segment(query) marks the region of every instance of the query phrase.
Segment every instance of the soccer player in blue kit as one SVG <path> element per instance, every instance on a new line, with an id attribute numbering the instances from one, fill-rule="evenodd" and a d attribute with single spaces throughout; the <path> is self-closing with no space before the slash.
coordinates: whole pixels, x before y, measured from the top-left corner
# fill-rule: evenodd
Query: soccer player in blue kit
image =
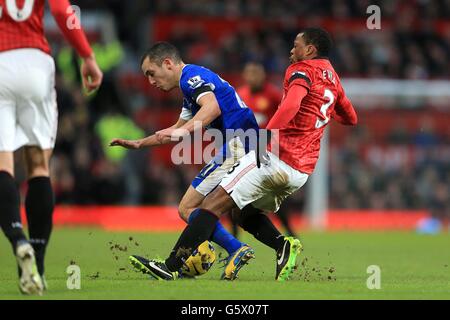
<path id="1" fill-rule="evenodd" d="M 170 143 L 177 140 L 194 131 L 194 125 L 200 123 L 203 128 L 213 128 L 219 130 L 225 138 L 227 130 L 254 130 L 256 135 L 259 128 L 253 113 L 243 102 L 230 84 L 209 69 L 196 65 L 184 63 L 177 48 L 166 42 L 157 42 L 143 56 L 141 62 L 142 71 L 152 85 L 163 91 L 170 91 L 178 86 L 182 91 L 184 97 L 182 110 L 178 121 L 172 126 L 145 138 L 136 140 L 112 139 L 110 146 L 120 146 L 130 149 L 136 149 Z M 181 218 L 189 224 L 196 216 L 192 212 L 195 208 L 199 207 L 205 197 L 218 185 L 225 174 L 235 166 L 240 157 L 249 152 L 251 147 L 245 140 L 234 137 L 227 142 L 226 138 L 221 152 L 204 167 L 192 182 L 179 204 L 179 213 Z M 221 278 L 227 280 L 234 280 L 242 266 L 255 256 L 252 248 L 236 239 L 218 221 L 211 240 L 227 250 L 229 255 Z M 139 256 L 131 256 L 130 261 L 134 267 L 143 272 L 148 273 L 148 260 Z"/>

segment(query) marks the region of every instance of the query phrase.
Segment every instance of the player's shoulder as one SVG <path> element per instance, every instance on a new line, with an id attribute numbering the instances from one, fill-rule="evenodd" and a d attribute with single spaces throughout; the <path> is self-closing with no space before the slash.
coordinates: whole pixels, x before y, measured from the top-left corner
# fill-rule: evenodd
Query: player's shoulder
<path id="1" fill-rule="evenodd" d="M 182 78 L 187 78 L 198 75 L 203 76 L 207 76 L 214 75 L 215 73 L 209 69 L 203 66 L 192 64 L 187 64 L 183 69 L 182 74 Z"/>
<path id="2" fill-rule="evenodd" d="M 325 63 L 327 63 L 322 59 L 313 59 L 309 60 L 305 60 L 294 63 L 290 65 L 287 69 L 286 75 L 293 72 L 299 71 L 305 73 L 311 73 L 315 71 L 315 69 L 320 68 Z"/>
<path id="3" fill-rule="evenodd" d="M 320 59 L 313 59 L 301 61 L 295 63 L 290 65 L 286 71 L 285 78 L 289 83 L 296 79 L 302 78 L 306 80 L 305 81 L 310 83 L 323 78 L 323 73 L 332 73 L 333 77 L 337 78 L 337 75 L 332 65 L 328 59 Z"/>
<path id="4" fill-rule="evenodd" d="M 287 71 L 292 70 L 302 70 L 300 69 L 308 70 L 312 68 L 311 64 L 310 63 L 309 64 L 310 60 L 303 60 L 305 61 L 300 61 L 293 63 L 292 64 L 288 66 Z"/>
<path id="5" fill-rule="evenodd" d="M 286 70 L 285 77 L 285 81 L 287 81 L 287 83 L 290 83 L 297 79 L 302 79 L 304 80 L 310 85 L 313 78 L 313 67 L 306 61 L 300 61 L 290 65 Z"/>
<path id="6" fill-rule="evenodd" d="M 187 64 L 183 69 L 181 79 L 180 81 L 182 86 L 192 89 L 195 89 L 201 86 L 210 79 L 212 74 L 214 74 L 212 71 L 202 66 L 191 64 Z"/>

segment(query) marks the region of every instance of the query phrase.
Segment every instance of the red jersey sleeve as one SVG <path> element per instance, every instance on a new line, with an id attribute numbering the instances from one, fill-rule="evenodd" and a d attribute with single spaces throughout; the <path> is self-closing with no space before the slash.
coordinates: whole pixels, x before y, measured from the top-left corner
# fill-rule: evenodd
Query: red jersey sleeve
<path id="1" fill-rule="evenodd" d="M 357 125 L 357 117 L 356 113 L 352 104 L 346 95 L 341 85 L 339 91 L 339 95 L 334 109 L 331 115 L 331 117 L 340 123 L 344 125 Z"/>
<path id="2" fill-rule="evenodd" d="M 80 57 L 84 58 L 89 56 L 92 54 L 92 50 L 87 40 L 85 33 L 81 27 L 77 17 L 72 14 L 72 10 L 68 10 L 71 4 L 70 4 L 69 0 L 49 0 L 50 11 L 59 27 L 62 32 L 67 40 L 77 52 Z M 69 28 L 68 23 L 69 19 L 71 19 L 72 24 L 80 26 L 75 28 Z"/>
<path id="3" fill-rule="evenodd" d="M 281 129 L 285 128 L 290 121 L 295 117 L 300 107 L 302 100 L 306 96 L 308 92 L 306 88 L 300 85 L 292 85 L 288 91 L 286 96 L 280 105 L 277 111 L 271 119 L 266 128 L 270 130 L 271 129 Z"/>
<path id="4" fill-rule="evenodd" d="M 300 85 L 304 87 L 309 91 L 313 78 L 313 74 L 311 71 L 309 66 L 305 64 L 300 62 L 292 65 L 288 68 L 285 77 L 285 81 L 287 81 L 287 86 L 288 90 L 292 85 Z"/>

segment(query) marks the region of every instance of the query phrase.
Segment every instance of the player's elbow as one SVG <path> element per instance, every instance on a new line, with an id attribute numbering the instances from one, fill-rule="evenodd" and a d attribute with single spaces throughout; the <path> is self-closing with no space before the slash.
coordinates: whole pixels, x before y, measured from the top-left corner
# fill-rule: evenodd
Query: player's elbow
<path id="1" fill-rule="evenodd" d="M 184 203 L 180 203 L 179 207 L 178 208 L 178 213 L 180 218 L 186 222 L 188 222 L 188 221 L 190 214 L 193 210 L 193 208 L 188 208 Z"/>
<path id="2" fill-rule="evenodd" d="M 358 120 L 356 112 L 355 112 L 353 108 L 351 111 L 339 116 L 340 115 L 337 115 L 336 120 L 338 120 L 341 124 L 346 125 L 353 126 L 357 124 Z"/>
<path id="3" fill-rule="evenodd" d="M 358 119 L 356 113 L 353 113 L 351 117 L 349 118 L 348 125 L 354 126 L 357 125 L 358 121 Z"/>
<path id="4" fill-rule="evenodd" d="M 220 117 L 222 113 L 220 108 L 218 104 L 217 103 L 213 110 L 211 116 L 214 120 L 219 117 Z"/>

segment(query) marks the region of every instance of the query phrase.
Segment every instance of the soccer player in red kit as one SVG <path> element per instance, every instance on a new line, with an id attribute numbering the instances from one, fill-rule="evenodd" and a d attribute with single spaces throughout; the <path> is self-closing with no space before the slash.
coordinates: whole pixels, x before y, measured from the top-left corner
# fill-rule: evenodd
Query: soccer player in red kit
<path id="1" fill-rule="evenodd" d="M 238 163 L 222 180 L 219 186 L 206 197 L 201 207 L 194 210 L 199 212 L 194 220 L 186 227 L 166 261 L 150 260 L 151 274 L 157 279 L 172 280 L 177 278 L 177 270 L 182 266 L 184 257 L 179 255 L 180 248 L 195 248 L 209 238 L 219 217 L 225 213 L 237 208 L 241 209 L 241 226 L 262 242 L 275 250 L 277 257 L 275 279 L 279 281 L 287 281 L 295 268 L 296 258 L 302 247 L 300 241 L 292 237 L 283 237 L 263 212 L 276 212 L 284 199 L 304 185 L 308 177 L 313 171 L 319 156 L 320 142 L 325 127 L 332 118 L 344 125 L 354 125 L 358 122 L 355 110 L 343 90 L 339 78 L 328 59 L 331 43 L 330 37 L 326 31 L 320 28 L 307 28 L 297 35 L 291 54 L 291 64 L 286 71 L 284 81 L 284 94 L 277 111 L 270 121 L 267 127 L 273 134 L 271 146 L 277 145 L 279 152 L 274 148 L 269 146 L 268 150 L 260 155 L 252 151 L 241 158 Z M 251 207 L 255 209 L 251 212 L 244 209 Z"/>
<path id="2" fill-rule="evenodd" d="M 23 294 L 41 294 L 46 287 L 44 275 L 44 256 L 52 228 L 52 218 L 54 203 L 52 189 L 49 176 L 49 162 L 55 142 L 57 127 L 57 117 L 56 92 L 54 87 L 55 77 L 55 65 L 50 53 L 50 47 L 44 35 L 43 19 L 45 0 L 0 0 L 0 226 L 11 244 L 19 266 L 19 288 Z M 83 83 L 88 92 L 98 88 L 102 80 L 102 73 L 97 64 L 93 53 L 68 0 L 48 0 L 50 10 L 64 36 L 76 50 L 82 59 L 81 72 Z M 14 177 L 14 165 L 13 152 L 24 146 L 28 186 L 25 204 L 29 230 L 29 241 L 23 231 L 20 216 L 20 196 Z"/>
<path id="3" fill-rule="evenodd" d="M 261 63 L 255 62 L 248 62 L 245 66 L 242 74 L 245 84 L 237 90 L 240 97 L 253 112 L 260 128 L 265 129 L 269 121 L 275 113 L 282 97 L 282 91 L 276 86 L 268 81 L 267 80 L 265 68 Z M 289 212 L 285 206 L 282 206 L 277 213 L 277 215 L 288 235 L 293 236 L 294 232 L 289 221 Z M 236 219 L 232 219 L 233 234 L 236 238 L 238 231 Z"/>

